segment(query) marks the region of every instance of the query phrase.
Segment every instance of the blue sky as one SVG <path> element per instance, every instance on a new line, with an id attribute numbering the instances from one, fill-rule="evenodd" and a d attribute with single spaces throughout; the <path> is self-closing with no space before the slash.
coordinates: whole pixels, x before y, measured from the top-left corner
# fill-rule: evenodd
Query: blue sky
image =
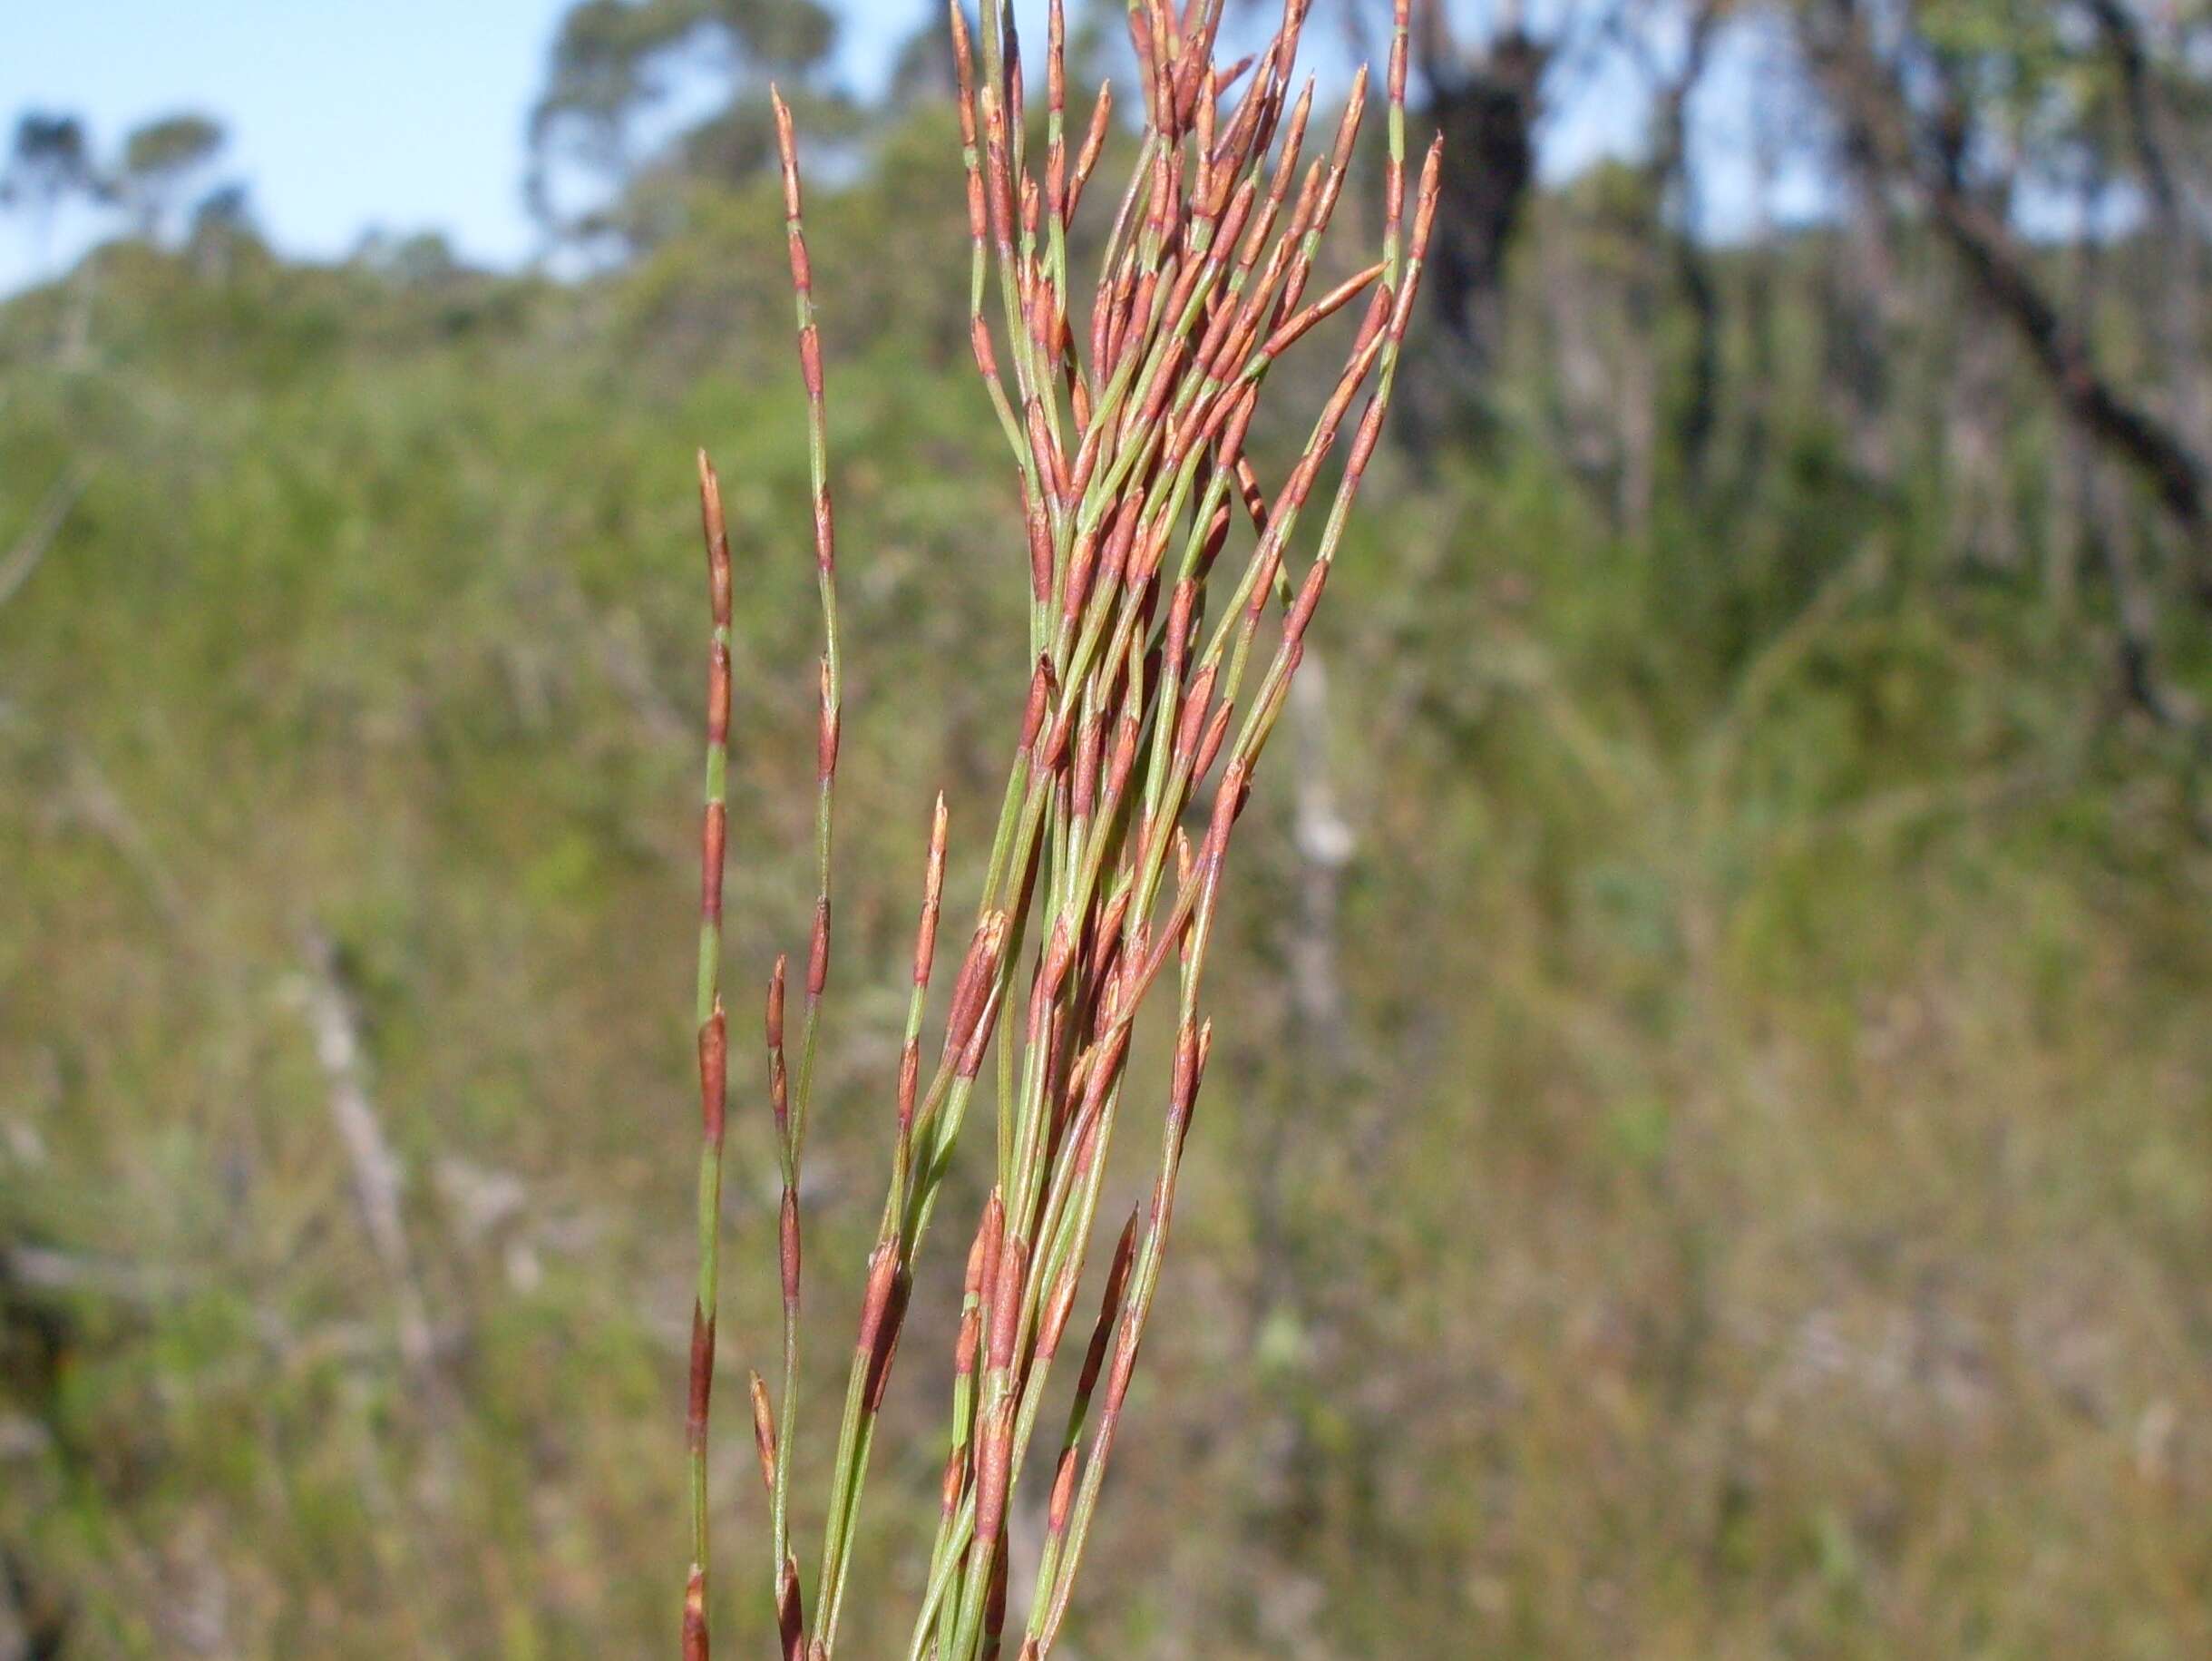
<path id="1" fill-rule="evenodd" d="M 220 116 L 232 132 L 222 170 L 249 181 L 258 217 L 279 245 L 293 252 L 336 255 L 353 246 L 366 228 L 443 230 L 468 257 L 506 264 L 530 252 L 532 231 L 521 203 L 525 113 L 538 89 L 562 0 L 80 0 L 71 5 L 11 0 L 0 35 L 0 121 L 34 107 L 81 112 L 103 147 L 149 116 L 189 107 Z M 916 0 L 859 0 L 843 6 L 843 72 L 863 85 L 877 73 L 891 43 L 921 15 Z M 0 226 L 0 290 L 33 275 L 33 249 L 24 226 Z M 83 222 L 59 227 L 55 252 L 65 252 L 93 229 Z"/>
<path id="2" fill-rule="evenodd" d="M 31 107 L 80 112 L 104 150 L 145 118 L 189 107 L 219 116 L 232 133 L 219 175 L 248 181 L 258 221 L 287 252 L 328 257 L 343 254 L 367 230 L 442 230 L 466 258 L 505 266 L 529 257 L 534 236 L 521 203 L 525 121 L 564 0 L 94 0 L 38 5 L 13 0 L 0 43 L 0 121 Z M 1599 70 L 1544 135 L 1544 171 L 1555 179 L 1603 153 L 1633 148 L 1642 122 L 1639 89 L 1618 63 Z M 843 0 L 839 75 L 859 89 L 877 84 L 893 45 L 922 14 L 919 0 Z M 38 275 L 32 236 L 22 222 L 0 226 L 0 293 Z M 71 258 L 99 228 L 88 214 L 57 227 L 52 255 Z M 1710 142 L 1722 160 L 1741 142 L 1717 132 Z"/>

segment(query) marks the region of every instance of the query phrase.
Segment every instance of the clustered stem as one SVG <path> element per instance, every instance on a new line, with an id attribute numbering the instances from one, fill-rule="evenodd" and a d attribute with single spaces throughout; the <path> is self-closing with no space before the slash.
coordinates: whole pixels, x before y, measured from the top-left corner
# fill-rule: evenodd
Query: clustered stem
<path id="1" fill-rule="evenodd" d="M 993 0 L 978 31 L 950 0 L 970 237 L 970 338 L 976 362 L 1013 455 L 1028 540 L 1030 687 L 973 924 L 954 980 L 940 1059 L 923 1087 L 921 1044 L 942 896 L 948 817 L 940 796 L 932 819 L 897 1100 L 891 1175 L 847 1376 L 811 1622 L 790 1546 L 789 1485 L 798 1387 L 799 1178 L 829 956 L 831 822 L 841 703 L 823 375 L 790 112 L 775 100 L 808 433 L 823 630 L 818 757 L 817 893 L 795 1090 L 785 1081 L 783 961 L 771 977 L 765 1039 L 782 1176 L 783 1383 L 780 1422 L 758 1373 L 751 1381 L 756 1441 L 771 1506 L 772 1575 L 784 1661 L 824 1661 L 833 1654 L 872 1442 L 921 1251 L 984 1063 L 997 1051 L 997 1176 L 971 1241 L 955 1345 L 951 1424 L 928 1580 L 909 1649 L 911 1661 L 976 1661 L 1002 1653 L 1008 1617 L 1008 1513 L 1087 1263 L 1139 1009 L 1173 962 L 1174 1040 L 1157 1176 L 1119 1232 L 1056 1461 L 1038 1575 L 1019 1641 L 1023 1661 L 1049 1654 L 1061 1630 L 1161 1272 L 1182 1154 L 1213 1041 L 1199 994 L 1230 839 L 1285 698 L 1390 399 L 1437 204 L 1437 150 L 1428 151 L 1408 229 L 1404 211 L 1408 0 L 1397 0 L 1389 68 L 1381 259 L 1310 301 L 1304 298 L 1347 179 L 1367 103 L 1362 70 L 1328 148 L 1301 168 L 1314 86 L 1291 82 L 1308 0 L 1291 0 L 1263 50 L 1223 69 L 1212 57 L 1225 0 L 1132 0 L 1128 23 L 1142 80 L 1142 130 L 1079 333 L 1068 274 L 1068 233 L 1110 132 L 1111 89 L 1101 87 L 1079 150 L 1068 155 L 1063 5 L 1050 0 L 1042 175 L 1032 166 L 1020 47 L 1010 4 Z M 692 1389 L 694 1562 L 686 1607 L 686 1656 L 705 1657 L 706 1391 L 711 1373 L 724 1034 L 716 984 L 727 704 L 727 550 L 711 472 L 701 464 L 716 616 L 707 791 L 708 916 L 701 943 L 701 1078 L 711 1101 L 701 1179 L 701 1274 Z M 1244 446 L 1268 373 L 1292 344 L 1366 296 L 1346 359 L 1284 483 L 1270 495 Z M 1293 581 L 1290 542 L 1365 389 L 1315 551 Z M 1255 538 L 1233 578 L 1218 571 L 1240 512 Z"/>

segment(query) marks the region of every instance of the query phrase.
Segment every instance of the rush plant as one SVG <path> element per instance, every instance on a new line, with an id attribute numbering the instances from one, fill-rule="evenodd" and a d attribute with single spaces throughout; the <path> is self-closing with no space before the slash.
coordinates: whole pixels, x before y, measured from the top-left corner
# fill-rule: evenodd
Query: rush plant
<path id="1" fill-rule="evenodd" d="M 921 1048 L 946 865 L 947 810 L 938 800 L 923 882 L 886 1193 L 843 1399 L 819 1575 L 804 1596 L 790 1523 L 791 1461 L 799 1408 L 800 1181 L 831 947 L 830 853 L 842 701 L 823 368 L 790 112 L 775 102 L 800 358 L 807 396 L 815 549 L 826 640 L 820 668 L 816 899 L 794 1068 L 786 1068 L 786 965 L 779 959 L 766 992 L 767 1073 L 781 1167 L 781 1383 L 750 1379 L 755 1430 L 769 1502 L 774 1599 L 785 1661 L 833 1656 L 879 1413 L 902 1332 L 914 1274 L 981 1073 L 995 1065 L 996 1178 L 971 1238 L 953 1353 L 950 1421 L 935 1542 L 908 1653 L 913 1661 L 971 1661 L 1002 1653 L 1013 1618 L 1022 1657 L 1048 1656 L 1062 1630 L 1163 1265 L 1183 1148 L 1212 1044 L 1201 987 L 1232 836 L 1293 677 L 1389 403 L 1436 207 L 1437 150 L 1428 151 L 1408 224 L 1404 210 L 1408 0 L 1398 0 L 1389 73 L 1379 259 L 1309 299 L 1324 235 L 1337 214 L 1369 100 L 1362 69 L 1327 145 L 1304 157 L 1315 85 L 1292 81 L 1306 0 L 1291 0 L 1263 49 L 1226 68 L 1213 58 L 1223 0 L 1135 0 L 1127 20 L 1143 84 L 1137 149 L 1080 317 L 1069 272 L 1070 232 L 1109 138 L 1113 97 L 1101 86 L 1079 145 L 1069 147 L 1061 4 L 1049 8 L 1041 174 L 1033 153 L 1015 16 L 996 5 L 975 34 L 956 0 L 950 9 L 967 182 L 971 348 L 1018 470 L 1028 534 L 1030 682 L 975 918 L 960 954 L 941 1042 L 925 1080 Z M 688 1425 L 693 1542 L 682 1628 L 687 1658 L 707 1656 L 708 1443 L 728 1043 L 720 979 L 732 562 L 716 473 L 700 455 L 712 620 L 697 1020 L 703 1130 Z M 1031 1607 L 1008 1610 L 1009 1499 L 1038 1442 L 1038 1418 L 1090 1257 L 1107 1150 L 1125 1099 L 1151 1090 L 1129 1078 L 1132 1024 L 1164 985 L 1174 1031 L 1156 1178 L 1110 1247 L 1067 1421 L 1047 1434 L 1051 1491 Z M 1289 475 L 1271 493 L 1245 451 L 1271 368 L 1319 323 L 1357 306 L 1351 346 Z M 1348 428 L 1350 435 L 1312 552 L 1295 562 L 1292 539 Z M 1223 559 L 1240 515 L 1254 531 L 1247 556 Z"/>

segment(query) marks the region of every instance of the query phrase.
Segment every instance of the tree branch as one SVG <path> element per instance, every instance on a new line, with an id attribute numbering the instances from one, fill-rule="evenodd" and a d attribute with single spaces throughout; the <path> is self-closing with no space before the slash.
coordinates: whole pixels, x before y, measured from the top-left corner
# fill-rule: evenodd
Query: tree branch
<path id="1" fill-rule="evenodd" d="M 1878 59 L 1866 38 L 1864 20 L 1852 0 L 1829 0 L 1824 10 L 1830 27 L 1808 30 L 1808 54 L 1832 89 L 1849 145 L 1874 169 L 1905 186 L 1928 211 L 1933 225 L 2038 366 L 2068 415 L 2149 484 L 2186 539 L 2193 560 L 2189 585 L 2199 602 L 2212 608 L 2212 504 L 2207 503 L 2207 464 L 2178 433 L 2121 388 L 2100 366 L 2081 320 L 2066 315 L 2044 288 L 2026 251 L 2001 219 L 1968 192 L 1961 178 L 1934 157 L 1895 69 Z"/>

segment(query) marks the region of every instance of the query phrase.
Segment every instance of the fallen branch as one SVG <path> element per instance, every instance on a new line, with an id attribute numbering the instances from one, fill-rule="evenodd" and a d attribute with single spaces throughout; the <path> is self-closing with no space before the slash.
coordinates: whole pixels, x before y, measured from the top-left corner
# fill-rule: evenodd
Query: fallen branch
<path id="1" fill-rule="evenodd" d="M 304 944 L 307 967 L 300 999 L 327 1082 L 329 1114 L 348 1162 L 355 1198 L 372 1249 L 393 1285 L 398 1348 L 408 1371 L 427 1381 L 434 1372 L 434 1347 L 425 1301 L 412 1263 L 400 1207 L 404 1174 L 386 1138 L 365 1083 L 356 1010 L 340 980 L 334 946 L 326 935 L 310 931 Z"/>

